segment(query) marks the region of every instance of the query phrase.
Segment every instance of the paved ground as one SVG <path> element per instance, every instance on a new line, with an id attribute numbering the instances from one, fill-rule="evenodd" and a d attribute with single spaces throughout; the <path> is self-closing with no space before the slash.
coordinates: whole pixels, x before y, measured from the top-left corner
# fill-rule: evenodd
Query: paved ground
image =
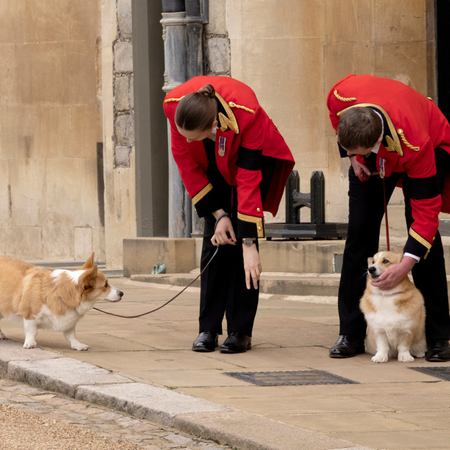
<path id="1" fill-rule="evenodd" d="M 317 449 L 358 448 L 410 450 L 415 449 L 450 449 L 450 383 L 410 368 L 450 368 L 450 363 L 433 365 L 422 359 L 406 364 L 391 360 L 385 364 L 374 365 L 367 354 L 344 360 L 329 359 L 328 348 L 338 336 L 337 307 L 333 298 L 265 296 L 261 299 L 254 331 L 253 350 L 244 354 L 196 353 L 189 350 L 197 333 L 198 289 L 192 288 L 174 302 L 155 314 L 132 320 L 116 318 L 91 311 L 77 327 L 78 340 L 91 346 L 88 352 L 70 351 L 61 333 L 40 332 L 37 339 L 38 345 L 46 350 L 112 371 L 112 375 L 166 389 L 173 393 L 186 394 L 234 412 L 242 421 L 225 421 L 228 413 L 217 411 L 196 415 L 199 427 L 191 426 L 183 429 L 197 434 L 208 429 L 217 431 L 220 416 L 227 432 L 239 436 L 237 448 L 263 448 L 261 442 L 268 442 L 267 448 Z M 138 314 L 160 305 L 176 293 L 176 289 L 115 278 L 111 283 L 125 292 L 124 300 L 117 304 L 98 303 L 97 307 L 121 314 Z M 318 370 L 352 381 L 352 384 L 261 386 L 233 377 L 228 373 L 277 372 L 296 371 L 305 376 L 310 370 Z M 23 331 L 2 320 L 1 328 L 10 339 L 23 341 Z M 270 434 L 287 437 L 283 443 L 270 442 Z M 242 440 L 247 435 L 260 443 L 254 446 Z M 225 432 L 217 434 L 222 442 L 229 442 Z M 108 388 L 102 386 L 104 396 Z M 319 381 L 317 373 L 313 381 Z"/>
<path id="2" fill-rule="evenodd" d="M 31 387 L 22 383 L 6 380 L 0 380 L 0 450 L 144 450 L 165 450 L 169 449 L 190 450 L 211 450 L 230 449 L 227 447 L 189 437 L 169 428 L 163 428 L 144 420 L 139 420 L 124 414 L 48 391 Z"/>

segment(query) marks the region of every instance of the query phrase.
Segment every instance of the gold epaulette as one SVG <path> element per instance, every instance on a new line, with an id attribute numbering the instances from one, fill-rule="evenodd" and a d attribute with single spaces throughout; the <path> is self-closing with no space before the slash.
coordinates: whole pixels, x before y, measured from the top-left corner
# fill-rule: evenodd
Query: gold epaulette
<path id="1" fill-rule="evenodd" d="M 402 129 L 397 129 L 397 132 L 401 139 L 404 144 L 408 147 L 414 151 L 418 152 L 420 149 L 420 147 L 416 147 L 410 144 L 406 139 L 404 135 L 404 133 Z"/>
<path id="2" fill-rule="evenodd" d="M 174 102 L 178 102 L 183 98 L 185 97 L 183 96 L 179 98 L 170 98 L 165 100 L 164 103 Z"/>
<path id="3" fill-rule="evenodd" d="M 334 93 L 335 97 L 341 101 L 346 102 L 356 101 L 358 99 L 354 97 L 346 98 L 343 97 L 338 94 L 337 90 L 334 90 L 333 95 Z"/>
<path id="4" fill-rule="evenodd" d="M 229 106 L 233 108 L 236 108 L 244 110 L 253 114 L 254 114 L 254 110 L 248 108 L 244 106 L 238 105 L 233 102 L 229 102 Z"/>

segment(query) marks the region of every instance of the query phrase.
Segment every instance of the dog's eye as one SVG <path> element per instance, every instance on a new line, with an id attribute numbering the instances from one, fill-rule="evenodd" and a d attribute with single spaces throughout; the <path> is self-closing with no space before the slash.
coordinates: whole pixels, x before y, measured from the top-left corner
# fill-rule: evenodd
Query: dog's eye
<path id="1" fill-rule="evenodd" d="M 387 264 L 390 262 L 386 259 L 384 259 L 383 262 L 383 264 Z"/>

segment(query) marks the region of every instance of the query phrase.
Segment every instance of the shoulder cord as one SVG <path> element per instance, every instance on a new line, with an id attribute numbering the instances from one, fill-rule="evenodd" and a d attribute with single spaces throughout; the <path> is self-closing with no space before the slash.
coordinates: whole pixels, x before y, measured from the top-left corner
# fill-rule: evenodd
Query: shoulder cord
<path id="1" fill-rule="evenodd" d="M 130 316 L 126 316 L 115 314 L 108 312 L 102 310 L 95 307 L 93 309 L 100 312 L 117 317 L 130 319 L 134 318 L 138 318 L 149 314 L 157 311 L 161 309 L 165 306 L 170 303 L 174 300 L 180 295 L 198 279 L 204 272 L 210 264 L 218 252 L 220 246 L 217 246 L 216 250 L 208 262 L 198 276 L 193 280 L 177 294 L 172 298 L 161 306 L 157 308 L 147 312 L 138 315 Z M 214 231 L 218 223 L 221 218 L 229 215 L 226 213 L 222 213 L 215 222 Z"/>

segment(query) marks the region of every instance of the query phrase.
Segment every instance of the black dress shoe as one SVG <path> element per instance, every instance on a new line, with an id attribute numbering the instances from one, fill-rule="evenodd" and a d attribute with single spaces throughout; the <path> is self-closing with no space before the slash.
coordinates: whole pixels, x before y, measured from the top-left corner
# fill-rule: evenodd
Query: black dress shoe
<path id="1" fill-rule="evenodd" d="M 239 332 L 230 332 L 227 338 L 224 342 L 220 348 L 220 352 L 225 353 L 241 353 L 251 349 L 251 337 Z"/>
<path id="2" fill-rule="evenodd" d="M 341 335 L 337 341 L 334 345 L 330 350 L 329 356 L 332 358 L 346 358 L 356 356 L 357 354 L 364 353 L 365 350 L 364 345 L 364 339 L 358 338 L 354 336 L 348 335 Z"/>
<path id="3" fill-rule="evenodd" d="M 448 340 L 437 340 L 431 342 L 428 346 L 428 350 L 426 354 L 426 360 L 430 362 L 443 362 L 450 361 L 450 348 Z"/>
<path id="4" fill-rule="evenodd" d="M 192 347 L 192 350 L 198 352 L 210 352 L 214 351 L 217 346 L 218 348 L 218 334 L 210 332 L 200 332 L 199 336 L 195 340 Z"/>

